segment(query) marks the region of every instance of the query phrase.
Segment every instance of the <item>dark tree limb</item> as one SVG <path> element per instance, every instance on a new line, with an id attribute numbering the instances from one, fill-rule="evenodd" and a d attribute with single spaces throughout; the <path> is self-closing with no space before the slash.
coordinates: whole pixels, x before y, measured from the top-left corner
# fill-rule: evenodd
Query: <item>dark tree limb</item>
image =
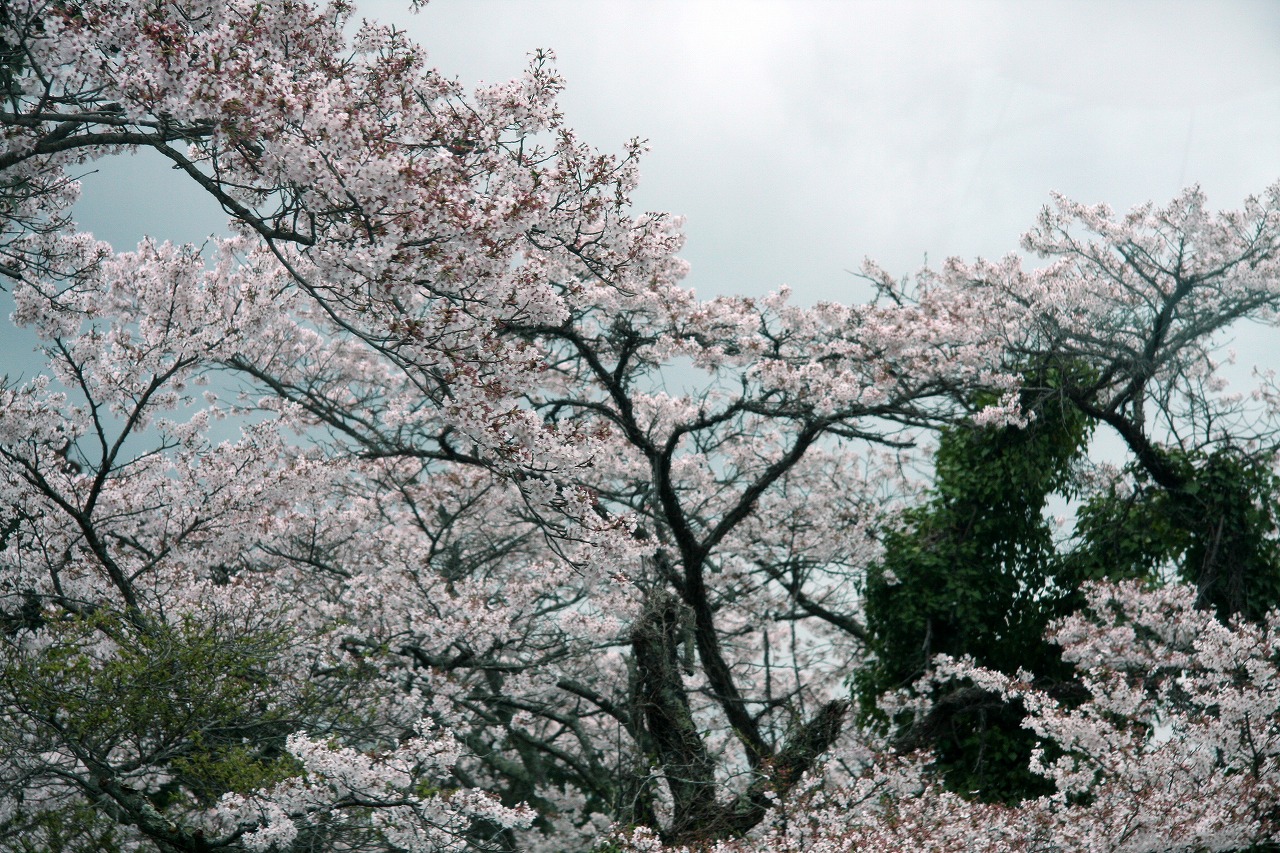
<path id="1" fill-rule="evenodd" d="M 632 643 L 638 674 L 637 697 L 651 742 L 656 750 L 672 796 L 674 813 L 670 833 L 672 838 L 686 837 L 715 816 L 717 810 L 714 765 L 695 723 L 683 683 L 678 647 L 683 633 L 682 624 L 688 617 L 678 599 L 663 590 L 650 598 L 632 631 Z"/>

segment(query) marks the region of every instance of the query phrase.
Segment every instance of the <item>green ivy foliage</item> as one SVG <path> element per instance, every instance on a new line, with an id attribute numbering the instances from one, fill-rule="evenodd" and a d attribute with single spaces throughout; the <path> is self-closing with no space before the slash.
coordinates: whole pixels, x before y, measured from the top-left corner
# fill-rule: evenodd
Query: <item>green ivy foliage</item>
<path id="1" fill-rule="evenodd" d="M 884 560 L 869 571 L 864 598 L 873 659 L 853 679 L 863 720 L 892 732 L 902 747 L 932 749 L 937 770 L 950 789 L 991 801 L 1011 802 L 1049 792 L 1052 786 L 1026 769 L 1036 738 L 1022 727 L 1023 709 L 964 684 L 934 688 L 928 717 L 889 719 L 877 703 L 886 692 L 912 688 L 935 655 L 970 656 L 981 665 L 1011 674 L 1022 668 L 1067 702 L 1076 694 L 1070 669 L 1044 635 L 1049 621 L 1080 608 L 1080 585 L 1091 580 L 1137 578 L 1154 582 L 1173 577 L 1197 585 L 1200 604 L 1223 618 L 1259 619 L 1280 604 L 1280 481 L 1270 461 L 1229 445 L 1206 451 L 1160 448 L 1162 482 L 1156 483 L 1136 461 L 1119 483 L 1087 497 L 1078 511 L 1071 549 L 1060 550 L 1044 511 L 1050 495 L 1073 497 L 1072 464 L 1084 452 L 1093 426 L 1086 416 L 1051 392 L 1057 383 L 1051 374 L 1045 382 L 1028 379 L 1027 386 L 1042 388 L 1040 402 L 1023 400 L 1035 417 L 1026 428 L 984 429 L 959 425 L 940 434 L 934 487 L 924 504 L 905 513 L 900 523 L 886 533 Z"/>
<path id="2" fill-rule="evenodd" d="M 1079 511 L 1076 532 L 1079 545 L 1069 560 L 1073 575 L 1081 580 L 1123 574 L 1154 577 L 1171 568 L 1181 580 L 1197 585 L 1200 606 L 1213 609 L 1223 621 L 1236 616 L 1255 621 L 1280 604 L 1280 544 L 1277 540 L 1277 522 L 1280 517 L 1280 480 L 1269 462 L 1230 446 L 1208 452 L 1164 450 L 1165 459 L 1179 482 L 1173 486 L 1155 484 L 1138 469 L 1131 470 L 1133 487 L 1113 487 L 1092 497 Z"/>
<path id="3" fill-rule="evenodd" d="M 909 687 L 923 675 L 935 654 L 970 655 L 981 665 L 1012 673 L 1020 667 L 1049 678 L 1062 679 L 1069 674 L 1056 649 L 1043 640 L 1047 621 L 1063 612 L 1064 591 L 1057 579 L 1060 567 L 1051 524 L 1044 516 L 1049 496 L 1070 490 L 1072 461 L 1085 449 L 1091 426 L 1086 416 L 1053 396 L 1030 408 L 1035 417 L 1025 429 L 959 426 L 943 432 L 937 449 L 935 486 L 926 504 L 906 513 L 901 524 L 886 535 L 884 560 L 869 572 L 865 596 L 867 626 L 872 638 L 873 659 L 854 679 L 864 721 L 894 728 L 913 746 L 931 746 L 943 777 L 954 790 L 1004 802 L 1048 792 L 1052 787 L 1026 769 L 1035 738 L 1020 727 L 1023 709 L 958 689 L 950 697 L 935 696 L 941 716 L 922 728 L 905 720 L 889 720 L 877 709 L 877 699 L 886 692 Z"/>

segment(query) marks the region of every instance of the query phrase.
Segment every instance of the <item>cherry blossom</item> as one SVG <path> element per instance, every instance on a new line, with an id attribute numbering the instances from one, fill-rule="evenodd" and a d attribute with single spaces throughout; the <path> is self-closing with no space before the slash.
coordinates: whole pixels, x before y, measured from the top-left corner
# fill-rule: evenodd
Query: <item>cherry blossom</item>
<path id="1" fill-rule="evenodd" d="M 549 53 L 535 54 L 521 79 L 466 93 L 396 28 L 358 22 L 347 3 L 14 0 L 0 9 L 0 269 L 17 305 L 12 319 L 40 336 L 46 370 L 0 383 L 0 749 L 0 849 L 274 850 L 629 849 L 1227 849 L 1272 838 L 1272 625 L 1222 624 L 1192 607 L 1186 590 L 1093 587 L 1088 610 L 1054 629 L 1089 698 L 1062 706 L 1020 676 L 939 660 L 931 678 L 970 680 L 1025 703 L 1045 748 L 1035 763 L 1059 794 L 1019 805 L 982 804 L 941 788 L 925 755 L 904 755 L 851 723 L 849 677 L 867 658 L 860 587 L 881 552 L 883 530 L 928 482 L 919 447 L 939 428 L 1020 428 L 1030 417 L 1026 402 L 1053 394 L 1116 431 L 1158 480 L 1164 444 L 1244 440 L 1275 450 L 1265 414 L 1251 433 L 1204 434 L 1203 416 L 1240 413 L 1216 393 L 1215 336 L 1237 318 L 1269 319 L 1274 309 L 1280 190 L 1215 216 L 1198 190 L 1123 217 L 1058 198 L 1025 240 L 1048 264 L 956 260 L 903 281 L 867 264 L 880 296 L 866 305 L 800 305 L 785 288 L 762 298 L 700 297 L 684 286 L 679 217 L 632 210 L 642 144 L 605 154 L 580 141 L 556 105 L 562 84 Z M 115 248 L 77 231 L 68 212 L 91 160 L 142 148 L 157 150 L 229 217 L 234 236 L 197 247 L 155 242 Z M 1025 383 L 1029 363 L 1055 366 L 1076 381 L 1050 389 Z"/>

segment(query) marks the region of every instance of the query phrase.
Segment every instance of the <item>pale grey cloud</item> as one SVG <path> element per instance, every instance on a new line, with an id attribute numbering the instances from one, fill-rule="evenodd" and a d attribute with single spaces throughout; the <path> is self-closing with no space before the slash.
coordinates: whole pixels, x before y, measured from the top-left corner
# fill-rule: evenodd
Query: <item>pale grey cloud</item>
<path id="1" fill-rule="evenodd" d="M 853 298 L 858 292 L 844 271 L 869 254 L 906 273 L 924 258 L 1009 252 L 1052 190 L 1124 208 L 1148 199 L 1166 200 L 1187 183 L 1200 181 L 1218 206 L 1230 206 L 1280 176 L 1275 140 L 1280 139 L 1280 8 L 1268 3 L 1114 2 L 543 2 L 434 0 L 419 17 L 401 17 L 397 3 L 384 0 L 371 6 L 379 17 L 397 17 L 431 49 L 433 60 L 468 83 L 517 75 L 523 54 L 536 48 L 553 47 L 569 84 L 563 103 L 571 122 L 598 146 L 616 149 L 633 134 L 650 139 L 641 204 L 687 214 L 692 285 L 704 293 L 765 291 L 788 282 L 802 299 Z"/>

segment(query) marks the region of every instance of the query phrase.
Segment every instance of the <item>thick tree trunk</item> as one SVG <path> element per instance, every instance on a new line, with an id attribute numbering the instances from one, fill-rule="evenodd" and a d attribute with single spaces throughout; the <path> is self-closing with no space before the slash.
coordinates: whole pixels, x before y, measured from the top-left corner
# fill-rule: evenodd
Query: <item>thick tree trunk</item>
<path id="1" fill-rule="evenodd" d="M 632 642 L 638 674 L 638 700 L 651 741 L 657 751 L 672 797 L 674 812 L 669 834 L 674 838 L 685 837 L 707 822 L 716 812 L 714 764 L 697 730 L 683 683 L 678 649 L 683 633 L 682 624 L 691 617 L 676 597 L 661 591 L 650 598 L 632 632 Z"/>
<path id="2" fill-rule="evenodd" d="M 694 843 L 742 835 L 761 821 L 771 804 L 773 795 L 785 795 L 831 746 L 841 730 L 850 703 L 840 700 L 827 703 L 809 721 L 797 728 L 781 747 L 763 762 L 759 776 L 747 789 L 729 802 L 717 802 L 714 765 L 695 724 L 682 677 L 679 647 L 682 640 L 688 642 L 685 624 L 694 617 L 674 595 L 664 591 L 651 597 L 631 633 L 637 669 L 637 693 L 649 740 L 655 749 L 672 796 L 673 810 L 671 825 L 660 834 L 670 844 Z"/>

